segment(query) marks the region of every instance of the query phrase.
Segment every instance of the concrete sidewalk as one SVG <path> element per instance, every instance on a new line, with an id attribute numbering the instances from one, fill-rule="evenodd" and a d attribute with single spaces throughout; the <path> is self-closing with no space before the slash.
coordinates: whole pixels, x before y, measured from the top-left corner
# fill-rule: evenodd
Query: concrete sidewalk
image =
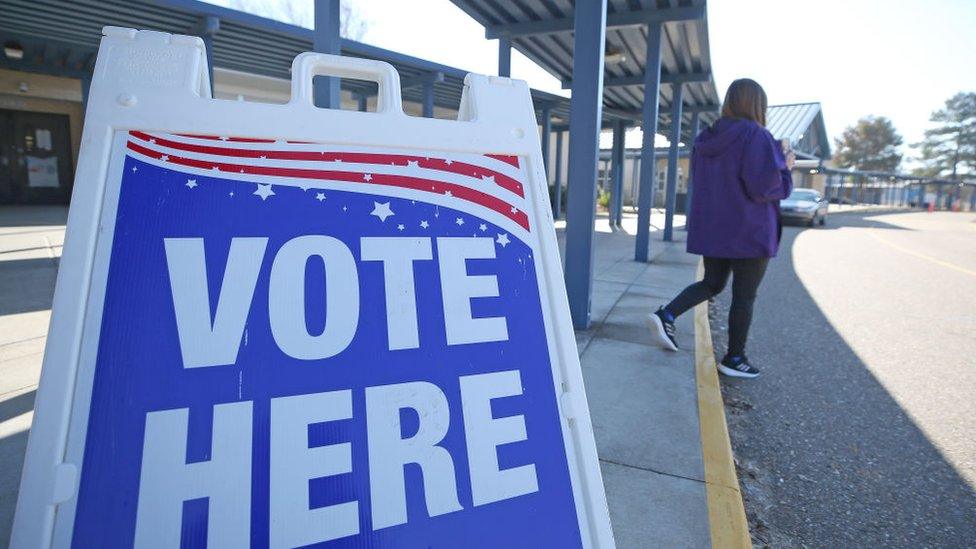
<path id="1" fill-rule="evenodd" d="M 680 352 L 666 352 L 649 345 L 645 319 L 651 308 L 665 302 L 696 277 L 697 256 L 686 255 L 683 242 L 663 243 L 659 229 L 652 233 L 652 264 L 633 262 L 635 217 L 626 213 L 623 231 L 611 231 L 604 217 L 597 220 L 591 329 L 576 333 L 610 510 L 618 547 L 707 547 L 711 545 L 695 373 L 695 340 L 693 315 L 689 313 L 678 320 Z M 61 208 L 0 208 L 0 547 L 7 547 L 44 345 L 66 211 Z M 655 213 L 651 225 L 661 227 L 664 217 Z M 679 230 L 674 235 L 683 241 L 684 233 Z"/>
<path id="2" fill-rule="evenodd" d="M 668 301 L 695 278 L 698 258 L 684 252 L 684 231 L 674 231 L 678 242 L 662 243 L 660 230 L 652 233 L 650 265 L 633 261 L 635 219 L 625 215 L 624 230 L 611 233 L 605 219 L 598 219 L 595 248 L 591 327 L 576 334 L 615 537 L 619 548 L 666 547 L 706 547 L 711 546 L 695 372 L 695 340 L 693 316 L 690 312 L 677 320 L 679 353 L 668 352 L 650 345 L 645 319 L 653 308 Z M 652 216 L 652 226 L 662 226 L 663 216 Z"/>

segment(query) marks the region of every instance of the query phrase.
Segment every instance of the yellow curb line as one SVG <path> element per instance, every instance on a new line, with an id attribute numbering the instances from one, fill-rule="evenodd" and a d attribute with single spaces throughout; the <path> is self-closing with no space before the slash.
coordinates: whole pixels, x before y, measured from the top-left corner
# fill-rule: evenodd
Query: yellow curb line
<path id="1" fill-rule="evenodd" d="M 695 346 L 696 380 L 698 392 L 698 404 L 711 540 L 713 548 L 751 548 L 752 544 L 742 498 L 734 464 L 714 355 L 706 302 L 695 307 Z M 700 261 L 698 269 L 698 279 L 703 275 L 703 265 Z"/>

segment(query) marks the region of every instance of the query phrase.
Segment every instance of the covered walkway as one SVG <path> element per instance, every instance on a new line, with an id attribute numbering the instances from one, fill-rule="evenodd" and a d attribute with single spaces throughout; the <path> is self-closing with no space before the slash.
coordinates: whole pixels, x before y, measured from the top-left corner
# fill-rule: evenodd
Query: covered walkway
<path id="1" fill-rule="evenodd" d="M 575 328 L 584 330 L 591 321 L 595 204 L 602 110 L 633 113 L 632 120 L 620 119 L 612 123 L 614 139 L 610 213 L 612 223 L 620 224 L 623 208 L 624 135 L 628 126 L 639 123 L 643 130 L 642 156 L 653 157 L 655 133 L 667 133 L 669 144 L 663 240 L 673 241 L 680 142 L 697 134 L 700 124 L 714 120 L 719 103 L 711 71 L 705 0 L 630 1 L 608 0 L 575 3 L 534 1 L 485 3 L 472 0 L 452 1 L 486 28 L 486 38 L 499 40 L 499 75 L 510 75 L 510 49 L 514 47 L 572 88 L 566 246 L 566 283 Z M 634 260 L 646 263 L 650 258 L 649 226 L 656 173 L 655 162 L 641 162 Z"/>

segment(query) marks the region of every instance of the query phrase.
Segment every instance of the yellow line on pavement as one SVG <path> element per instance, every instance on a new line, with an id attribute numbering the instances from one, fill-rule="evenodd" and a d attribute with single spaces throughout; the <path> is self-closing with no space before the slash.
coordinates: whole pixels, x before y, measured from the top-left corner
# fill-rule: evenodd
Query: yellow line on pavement
<path id="1" fill-rule="evenodd" d="M 731 548 L 735 549 L 752 547 L 747 521 L 734 463 L 724 410 L 724 405 L 718 378 L 707 311 L 707 301 L 695 307 L 695 356 L 701 441 L 706 485 L 706 494 L 712 547 L 718 549 Z M 702 277 L 703 267 L 700 262 L 698 277 Z"/>
<path id="2" fill-rule="evenodd" d="M 895 249 L 907 254 L 926 260 L 944 267 L 958 271 L 972 276 L 976 276 L 976 271 L 965 268 L 946 261 L 941 260 L 925 254 L 904 247 L 894 243 L 872 232 L 867 233 L 877 240 Z"/>

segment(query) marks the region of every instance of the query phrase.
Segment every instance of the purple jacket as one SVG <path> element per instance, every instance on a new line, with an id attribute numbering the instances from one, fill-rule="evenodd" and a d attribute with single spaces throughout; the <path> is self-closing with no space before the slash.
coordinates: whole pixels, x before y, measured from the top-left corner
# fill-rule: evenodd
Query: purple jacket
<path id="1" fill-rule="evenodd" d="M 763 127 L 752 121 L 744 119 L 721 118 L 697 136 L 692 153 L 692 192 L 687 245 L 687 252 L 711 257 L 730 258 L 774 257 L 777 253 L 781 228 L 779 216 L 779 200 L 787 197 L 792 191 L 792 181 L 780 143 Z"/>

